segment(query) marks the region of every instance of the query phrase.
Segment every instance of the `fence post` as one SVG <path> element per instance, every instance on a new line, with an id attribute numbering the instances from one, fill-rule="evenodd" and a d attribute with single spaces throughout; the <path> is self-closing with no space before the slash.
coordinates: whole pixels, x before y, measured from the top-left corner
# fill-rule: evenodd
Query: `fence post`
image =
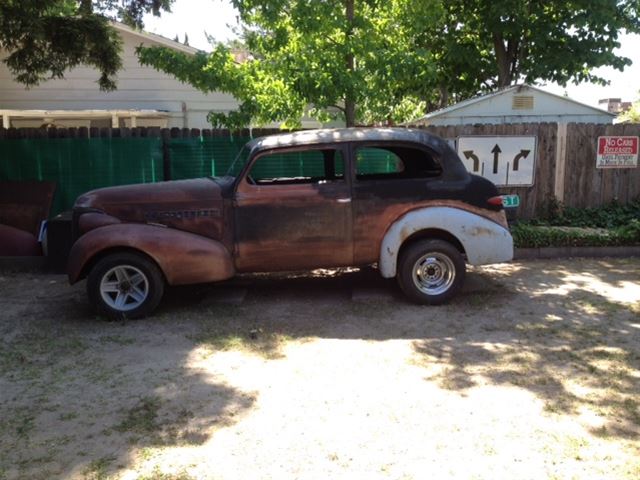
<path id="1" fill-rule="evenodd" d="M 554 195 L 557 200 L 562 203 L 564 202 L 565 179 L 566 167 L 566 159 L 567 151 L 566 147 L 567 135 L 567 123 L 559 123 L 557 125 L 556 159 L 555 179 L 554 188 Z"/>
<path id="2" fill-rule="evenodd" d="M 162 145 L 163 159 L 163 176 L 165 182 L 171 180 L 171 166 L 170 143 L 171 133 L 169 129 L 162 129 L 161 134 Z"/>

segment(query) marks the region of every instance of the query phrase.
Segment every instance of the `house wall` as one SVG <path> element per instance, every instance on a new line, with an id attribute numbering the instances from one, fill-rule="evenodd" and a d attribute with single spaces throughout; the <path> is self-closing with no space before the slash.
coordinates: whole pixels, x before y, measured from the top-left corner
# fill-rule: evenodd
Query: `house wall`
<path id="1" fill-rule="evenodd" d="M 605 113 L 599 114 L 596 110 L 567 99 L 529 88 L 523 88 L 519 91 L 508 90 L 501 94 L 489 97 L 450 112 L 444 112 L 426 120 L 428 125 L 497 124 L 554 122 L 559 123 L 604 123 L 611 124 L 614 117 Z M 512 108 L 513 95 L 533 96 L 534 109 L 526 110 L 517 110 Z"/>
<path id="2" fill-rule="evenodd" d="M 118 89 L 113 92 L 101 92 L 97 86 L 98 72 L 90 68 L 77 68 L 65 74 L 65 79 L 49 80 L 34 88 L 27 90 L 24 86 L 13 81 L 11 74 L 4 63 L 0 63 L 0 109 L 23 110 L 102 110 L 129 109 L 168 111 L 169 115 L 168 127 L 193 128 L 210 128 L 205 118 L 210 110 L 227 111 L 236 108 L 238 102 L 230 95 L 219 93 L 204 94 L 168 75 L 140 65 L 135 54 L 135 48 L 142 43 L 151 46 L 157 43 L 126 31 L 120 31 L 123 41 L 123 61 L 124 69 L 118 73 Z M 6 52 L 2 52 L 1 57 L 6 58 Z"/>

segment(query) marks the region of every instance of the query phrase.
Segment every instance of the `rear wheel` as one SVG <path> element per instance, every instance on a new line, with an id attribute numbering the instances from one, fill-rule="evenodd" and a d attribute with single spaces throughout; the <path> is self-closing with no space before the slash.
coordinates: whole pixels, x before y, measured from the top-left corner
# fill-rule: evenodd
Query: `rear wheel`
<path id="1" fill-rule="evenodd" d="M 398 265 L 397 279 L 402 290 L 411 300 L 417 303 L 435 305 L 445 303 L 456 294 L 464 282 L 465 270 L 465 260 L 455 246 L 443 240 L 420 240 L 408 246 L 401 254 Z"/>
<path id="2" fill-rule="evenodd" d="M 132 319 L 144 317 L 151 313 L 158 305 L 164 292 L 164 279 L 162 273 L 156 264 L 142 254 L 124 252 L 111 254 L 99 260 L 89 274 L 87 281 L 87 292 L 90 300 L 98 312 L 114 319 L 128 318 Z"/>

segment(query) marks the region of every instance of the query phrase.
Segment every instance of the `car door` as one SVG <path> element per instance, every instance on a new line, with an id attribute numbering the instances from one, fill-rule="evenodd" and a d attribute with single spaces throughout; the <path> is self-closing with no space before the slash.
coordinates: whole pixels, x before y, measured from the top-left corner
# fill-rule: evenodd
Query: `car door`
<path id="1" fill-rule="evenodd" d="M 238 180 L 234 201 L 234 215 L 236 246 L 236 267 L 239 272 L 260 271 L 277 271 L 351 265 L 353 261 L 352 210 L 349 179 L 345 172 L 346 155 L 341 147 L 318 146 L 314 147 L 277 149 L 260 152 L 251 161 L 243 176 Z"/>
<path id="2" fill-rule="evenodd" d="M 409 210 L 430 204 L 441 199 L 442 192 L 433 186 L 438 183 L 442 173 L 442 168 L 438 158 L 434 153 L 418 145 L 401 142 L 361 142 L 352 144 L 351 151 L 352 162 L 354 173 L 352 185 L 353 190 L 354 254 L 355 265 L 376 262 L 380 257 L 380 246 L 385 233 L 392 223 Z"/>

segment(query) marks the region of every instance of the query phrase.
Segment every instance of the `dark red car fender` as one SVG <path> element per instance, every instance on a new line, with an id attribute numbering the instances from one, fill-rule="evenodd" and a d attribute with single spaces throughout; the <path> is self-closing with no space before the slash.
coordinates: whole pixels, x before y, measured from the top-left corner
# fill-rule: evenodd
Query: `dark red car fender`
<path id="1" fill-rule="evenodd" d="M 87 267 L 96 256 L 106 251 L 120 248 L 138 250 L 153 259 L 163 271 L 168 284 L 173 285 L 200 283 L 224 280 L 235 276 L 235 269 L 231 255 L 222 243 L 194 234 L 164 227 L 142 224 L 114 224 L 97 228 L 80 237 L 73 246 L 70 253 L 67 268 L 70 283 L 74 284 L 88 274 Z"/>

